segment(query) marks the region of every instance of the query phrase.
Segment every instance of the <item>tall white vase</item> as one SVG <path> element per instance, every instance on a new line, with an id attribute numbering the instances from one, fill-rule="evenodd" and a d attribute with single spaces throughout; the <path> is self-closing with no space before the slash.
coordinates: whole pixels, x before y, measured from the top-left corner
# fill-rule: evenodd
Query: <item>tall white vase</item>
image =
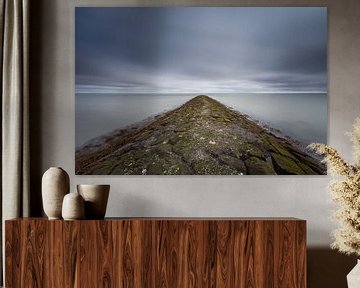
<path id="1" fill-rule="evenodd" d="M 63 199 L 65 195 L 69 193 L 69 184 L 70 182 L 69 177 L 65 170 L 59 167 L 51 167 L 43 174 L 42 181 L 42 192 L 43 208 L 45 212 L 49 219 L 61 219 L 62 207 Z"/>
<path id="2" fill-rule="evenodd" d="M 359 288 L 360 286 L 360 259 L 359 261 L 358 259 L 357 264 L 350 272 L 347 276 L 347 278 L 348 288 Z"/>

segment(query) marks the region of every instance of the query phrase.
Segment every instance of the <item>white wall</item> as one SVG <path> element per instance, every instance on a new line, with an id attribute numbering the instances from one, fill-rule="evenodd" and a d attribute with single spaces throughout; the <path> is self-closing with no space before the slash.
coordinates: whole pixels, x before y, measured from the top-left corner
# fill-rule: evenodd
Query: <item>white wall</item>
<path id="1" fill-rule="evenodd" d="M 74 126 L 74 5 L 131 6 L 145 4 L 160 5 L 171 1 L 95 1 L 45 0 L 33 3 L 32 23 L 31 82 L 32 112 L 31 121 L 32 133 L 33 187 L 38 188 L 41 174 L 50 166 L 61 166 L 67 170 L 71 176 L 71 186 L 73 190 L 79 183 L 110 183 L 111 187 L 107 216 L 289 216 L 302 218 L 308 220 L 308 243 L 310 247 L 327 246 L 330 242 L 329 232 L 335 227 L 328 218 L 332 208 L 326 189 L 329 177 L 323 176 L 170 176 L 74 176 Z M 323 1 L 310 0 L 286 1 L 275 0 L 267 1 L 234 1 L 222 1 L 220 5 L 289 6 L 328 5 L 329 37 L 328 71 L 329 75 L 329 103 L 328 140 L 330 144 L 336 147 L 349 159 L 351 145 L 343 133 L 350 130 L 355 117 L 360 115 L 360 1 L 333 0 Z M 170 2 L 179 5 L 190 5 L 195 2 L 198 6 L 216 5 L 217 1 L 183 1 L 179 0 Z"/>

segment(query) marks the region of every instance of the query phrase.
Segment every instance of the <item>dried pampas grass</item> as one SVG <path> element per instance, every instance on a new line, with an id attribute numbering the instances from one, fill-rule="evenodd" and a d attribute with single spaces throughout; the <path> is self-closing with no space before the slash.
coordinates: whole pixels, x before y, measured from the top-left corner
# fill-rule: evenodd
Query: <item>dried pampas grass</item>
<path id="1" fill-rule="evenodd" d="M 333 219 L 343 226 L 332 233 L 334 240 L 331 247 L 347 254 L 355 254 L 360 255 L 360 118 L 357 118 L 354 124 L 352 132 L 348 134 L 353 144 L 353 149 L 354 165 L 350 164 L 342 158 L 335 148 L 329 146 L 324 144 L 316 143 L 311 144 L 307 147 L 324 156 L 324 160 L 328 166 L 329 172 L 335 177 L 330 183 L 329 188 L 331 192 L 331 198 L 338 205 L 338 209 L 333 215 Z"/>

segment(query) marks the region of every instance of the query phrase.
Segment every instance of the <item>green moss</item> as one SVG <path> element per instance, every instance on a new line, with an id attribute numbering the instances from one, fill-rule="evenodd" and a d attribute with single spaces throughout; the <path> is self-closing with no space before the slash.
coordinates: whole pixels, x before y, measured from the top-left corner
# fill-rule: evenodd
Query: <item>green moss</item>
<path id="1" fill-rule="evenodd" d="M 166 169 L 166 175 L 187 175 L 192 174 L 191 170 L 190 169 L 186 164 L 179 161 L 177 163 L 173 163 L 167 168 Z"/>
<path id="2" fill-rule="evenodd" d="M 299 162 L 296 163 L 300 166 L 300 167 L 305 173 L 307 175 L 315 175 L 319 174 L 317 173 L 313 170 L 306 164 L 299 161 Z"/>
<path id="3" fill-rule="evenodd" d="M 277 152 L 277 149 L 272 145 L 271 144 L 268 138 L 269 138 L 268 135 L 264 134 L 266 135 L 262 135 L 260 139 L 261 139 L 261 142 L 263 147 L 266 151 L 270 151 Z"/>
<path id="4" fill-rule="evenodd" d="M 245 164 L 249 175 L 271 175 L 276 174 L 274 168 L 273 170 L 273 166 L 269 163 L 258 158 L 253 156 L 245 160 Z"/>
<path id="5" fill-rule="evenodd" d="M 182 140 L 183 141 L 179 141 L 173 146 L 172 147 L 172 151 L 181 157 L 182 157 L 188 161 L 191 161 L 192 155 L 194 154 L 194 150 L 195 150 L 193 146 L 194 143 L 188 141 Z"/>
<path id="6" fill-rule="evenodd" d="M 148 164 L 146 170 L 147 170 L 146 174 L 153 175 L 162 175 L 166 174 L 167 169 L 166 161 L 165 161 L 162 159 L 155 159 L 157 160 L 149 163 Z"/>
<path id="7" fill-rule="evenodd" d="M 220 155 L 219 158 L 220 161 L 231 167 L 235 169 L 239 172 L 245 174 L 247 173 L 246 167 L 243 161 L 234 157 L 227 155 Z"/>
<path id="8" fill-rule="evenodd" d="M 162 143 L 155 146 L 154 146 L 150 149 L 150 153 L 155 153 L 161 156 L 165 156 L 172 151 L 172 148 L 173 146 L 167 143 Z"/>
<path id="9" fill-rule="evenodd" d="M 239 173 L 234 169 L 226 165 L 220 165 L 216 160 L 211 157 L 206 157 L 208 158 L 196 160 L 192 163 L 192 167 L 195 173 L 195 174 L 202 175 L 234 175 Z"/>
<path id="10" fill-rule="evenodd" d="M 296 157 L 291 153 L 287 150 L 286 150 L 284 146 L 282 146 L 278 143 L 274 141 L 271 143 L 274 148 L 274 152 L 276 152 L 282 155 L 283 156 L 285 156 L 294 160 L 296 160 Z"/>
<path id="11" fill-rule="evenodd" d="M 131 156 L 131 160 L 135 160 L 142 159 L 148 156 L 149 153 L 147 152 L 145 148 L 141 149 L 133 150 L 131 150 L 128 155 L 129 156 Z"/>
<path id="12" fill-rule="evenodd" d="M 92 173 L 94 175 L 105 175 L 110 174 L 111 171 L 116 164 L 113 161 L 107 160 L 100 162 L 93 168 Z"/>
<path id="13" fill-rule="evenodd" d="M 256 157 L 261 158 L 265 158 L 263 153 L 260 149 L 255 146 L 253 147 L 255 148 L 250 149 L 249 154 Z"/>
<path id="14" fill-rule="evenodd" d="M 177 142 L 182 139 L 182 133 L 172 133 L 172 134 L 169 139 L 168 142 L 168 143 L 172 145 L 176 145 Z"/>
<path id="15" fill-rule="evenodd" d="M 306 174 L 296 163 L 294 160 L 288 157 L 275 153 L 271 153 L 275 170 L 280 174 L 300 175 Z"/>
<path id="16" fill-rule="evenodd" d="M 142 171 L 146 165 L 147 162 L 152 160 L 153 154 L 148 151 L 145 148 L 143 149 L 132 150 L 120 156 L 118 160 L 117 161 L 117 165 L 113 170 L 111 174 L 116 175 L 122 174 L 127 175 L 135 174 L 136 175 L 142 174 Z"/>
<path id="17" fill-rule="evenodd" d="M 122 162 L 113 169 L 111 174 L 114 175 L 132 175 L 141 174 L 141 170 L 139 173 L 134 172 L 136 171 L 136 169 L 132 169 L 123 165 L 122 166 Z"/>
<path id="18" fill-rule="evenodd" d="M 243 154 L 253 156 L 259 158 L 265 158 L 262 151 L 259 148 L 252 144 L 248 143 L 244 143 L 243 145 L 242 143 L 241 149 L 243 152 Z"/>

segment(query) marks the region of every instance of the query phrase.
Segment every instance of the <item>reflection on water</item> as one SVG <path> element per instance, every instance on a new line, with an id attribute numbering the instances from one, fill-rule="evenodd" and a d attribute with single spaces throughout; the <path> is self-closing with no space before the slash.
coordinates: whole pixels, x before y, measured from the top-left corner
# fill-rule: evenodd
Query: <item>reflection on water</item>
<path id="1" fill-rule="evenodd" d="M 307 144 L 313 142 L 327 143 L 327 94 L 296 94 L 206 94 L 220 102 L 252 117 L 262 121 L 290 136 Z M 90 139 L 111 131 L 140 121 L 148 117 L 179 106 L 197 95 L 191 94 L 76 94 L 76 145 L 77 147 Z"/>

